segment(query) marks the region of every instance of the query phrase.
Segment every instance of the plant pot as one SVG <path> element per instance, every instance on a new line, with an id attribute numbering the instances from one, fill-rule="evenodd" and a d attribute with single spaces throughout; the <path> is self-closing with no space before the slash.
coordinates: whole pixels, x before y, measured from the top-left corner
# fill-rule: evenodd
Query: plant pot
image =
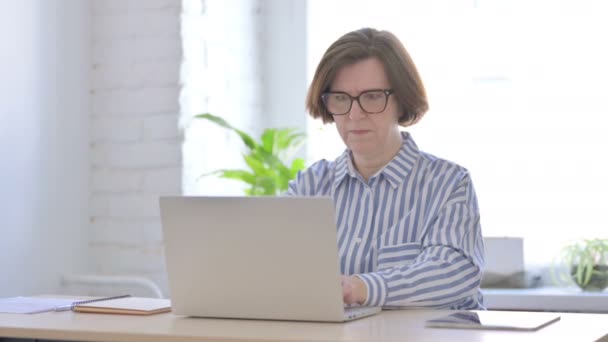
<path id="1" fill-rule="evenodd" d="M 602 291 L 608 287 L 608 265 L 595 265 L 593 268 L 593 272 L 591 276 L 590 281 L 586 284 L 579 284 L 576 279 L 576 275 L 578 267 L 577 265 L 573 265 L 571 269 L 571 273 L 572 279 L 583 291 L 598 292 Z M 585 278 L 586 274 L 583 274 L 583 278 Z"/>

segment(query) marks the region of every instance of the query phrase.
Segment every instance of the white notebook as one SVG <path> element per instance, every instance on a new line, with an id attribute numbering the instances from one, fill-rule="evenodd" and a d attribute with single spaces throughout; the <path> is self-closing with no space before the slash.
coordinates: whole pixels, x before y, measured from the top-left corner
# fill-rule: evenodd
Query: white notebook
<path id="1" fill-rule="evenodd" d="M 72 310 L 76 312 L 98 313 L 117 314 L 140 315 L 148 315 L 172 311 L 171 310 L 171 300 L 165 299 L 134 297 L 128 297 L 126 298 L 122 298 L 102 301 L 75 305 Z"/>

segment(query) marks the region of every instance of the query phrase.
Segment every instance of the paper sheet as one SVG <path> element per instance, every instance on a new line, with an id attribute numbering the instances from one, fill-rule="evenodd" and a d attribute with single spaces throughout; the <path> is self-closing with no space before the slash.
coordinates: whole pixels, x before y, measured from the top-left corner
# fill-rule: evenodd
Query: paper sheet
<path id="1" fill-rule="evenodd" d="M 28 314 L 44 312 L 53 311 L 57 308 L 72 304 L 76 300 L 71 298 L 52 298 L 30 297 L 14 297 L 10 298 L 6 298 L 0 299 L 0 313 L 11 313 Z"/>

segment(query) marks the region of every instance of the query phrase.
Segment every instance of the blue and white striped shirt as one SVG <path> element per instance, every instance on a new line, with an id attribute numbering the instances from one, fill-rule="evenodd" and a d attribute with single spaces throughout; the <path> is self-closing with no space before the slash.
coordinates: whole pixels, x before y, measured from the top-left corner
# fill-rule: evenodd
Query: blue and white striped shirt
<path id="1" fill-rule="evenodd" d="M 320 160 L 302 172 L 290 183 L 287 195 L 308 196 L 332 196 L 336 210 L 337 233 L 341 272 L 347 275 L 357 275 L 366 283 L 368 291 L 365 305 L 391 307 L 431 307 L 449 309 L 483 309 L 482 298 L 479 288 L 484 261 L 484 250 L 477 199 L 469 173 L 465 168 L 421 151 L 408 133 L 402 132 L 403 145 L 399 152 L 389 163 L 366 182 L 355 169 L 348 149 L 334 161 Z"/>

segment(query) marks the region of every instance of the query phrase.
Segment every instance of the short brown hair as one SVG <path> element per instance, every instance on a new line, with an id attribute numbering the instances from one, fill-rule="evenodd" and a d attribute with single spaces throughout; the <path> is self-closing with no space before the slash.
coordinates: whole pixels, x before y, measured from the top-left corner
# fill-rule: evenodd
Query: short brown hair
<path id="1" fill-rule="evenodd" d="M 428 104 L 425 89 L 414 63 L 403 45 L 395 35 L 387 31 L 381 31 L 370 28 L 363 28 L 343 35 L 329 47 L 323 56 L 316 70 L 314 77 L 307 94 L 306 107 L 313 118 L 321 118 L 324 123 L 334 122 L 333 116 L 327 110 L 322 102 L 321 95 L 330 90 L 329 88 L 340 68 L 372 57 L 378 58 L 383 65 L 394 94 L 400 107 L 403 111 L 398 120 L 401 125 L 408 125 L 416 122 L 428 111 Z"/>

